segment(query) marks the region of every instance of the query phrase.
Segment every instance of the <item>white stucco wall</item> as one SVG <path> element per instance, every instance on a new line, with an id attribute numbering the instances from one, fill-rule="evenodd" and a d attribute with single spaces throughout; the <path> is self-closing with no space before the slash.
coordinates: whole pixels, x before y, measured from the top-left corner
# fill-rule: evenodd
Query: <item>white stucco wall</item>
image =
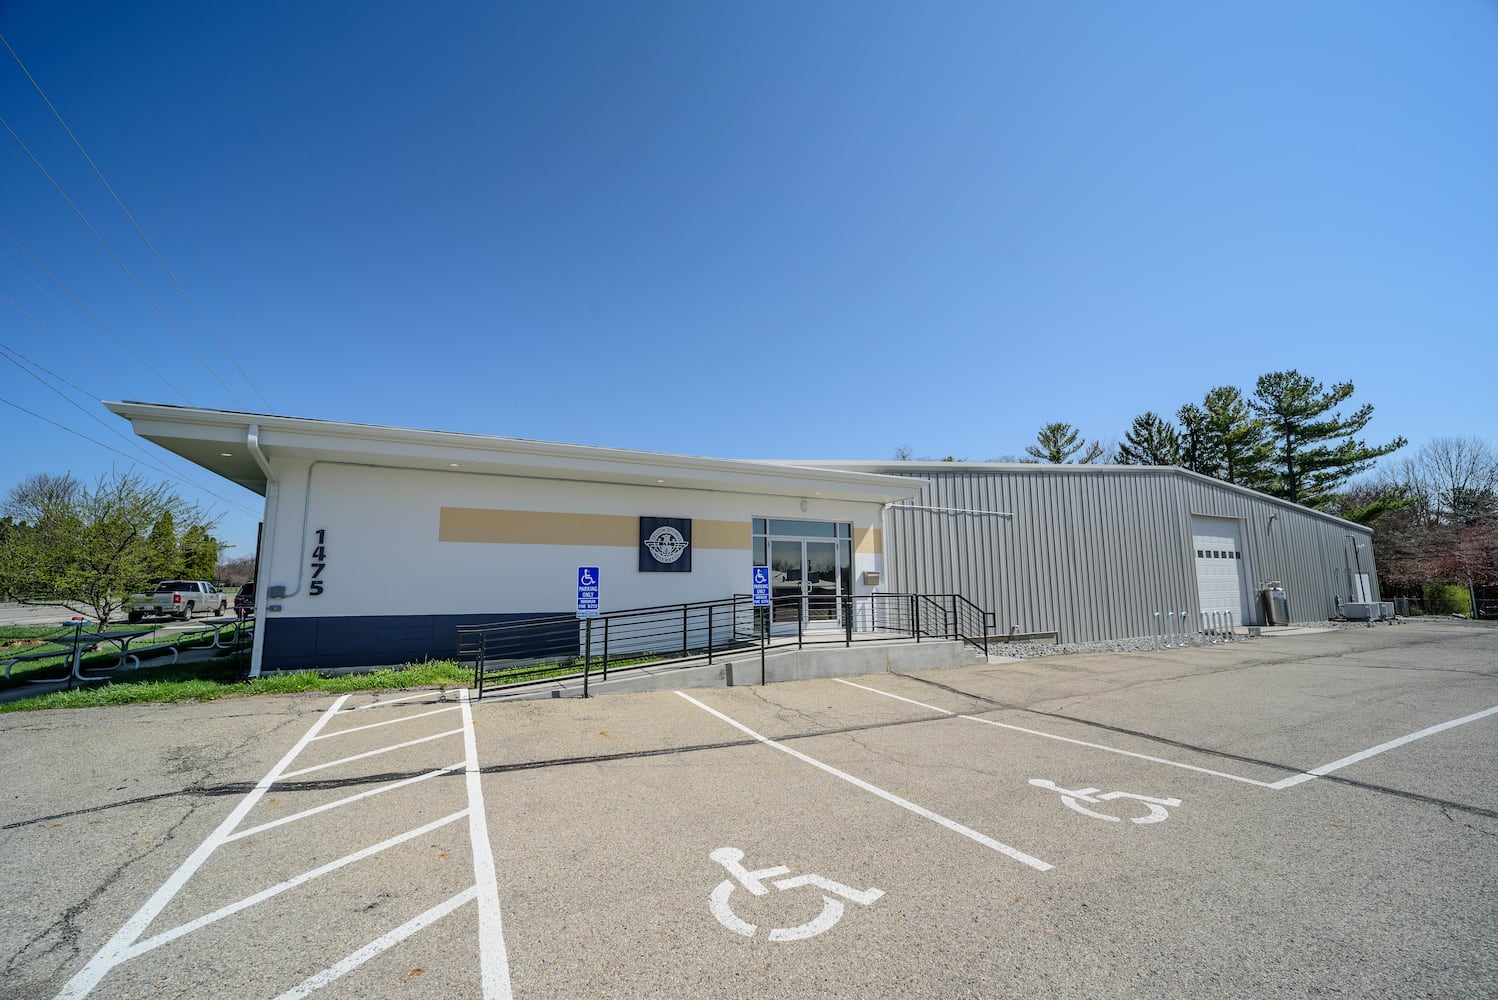
<path id="1" fill-rule="evenodd" d="M 267 505 L 267 523 L 259 578 L 263 615 L 289 617 L 508 613 L 569 610 L 575 607 L 577 566 L 600 566 L 602 611 L 726 597 L 750 591 L 751 550 L 694 548 L 691 573 L 639 572 L 636 547 L 439 541 L 438 526 L 443 506 L 562 513 L 678 517 L 744 523 L 758 516 L 852 522 L 855 530 L 881 528 L 879 503 L 810 499 L 802 512 L 800 498 L 402 469 L 272 459 L 277 486 Z M 311 565 L 317 529 L 326 531 L 322 594 L 310 594 Z M 855 554 L 853 591 L 860 594 L 875 589 L 861 586 L 862 572 L 882 570 L 880 553 Z M 286 587 L 283 599 L 264 596 L 270 586 Z"/>

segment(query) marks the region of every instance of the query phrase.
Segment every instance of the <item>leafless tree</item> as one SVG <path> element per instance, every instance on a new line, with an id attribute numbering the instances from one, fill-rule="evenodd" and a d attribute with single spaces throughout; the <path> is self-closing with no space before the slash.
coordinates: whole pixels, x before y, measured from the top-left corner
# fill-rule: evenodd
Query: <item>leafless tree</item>
<path id="1" fill-rule="evenodd" d="M 254 581 L 256 570 L 256 562 L 254 556 L 244 556 L 220 562 L 216 568 L 215 577 L 218 583 L 223 587 L 238 586 Z"/>
<path id="2" fill-rule="evenodd" d="M 1471 525 L 1486 520 L 1498 491 L 1498 452 L 1486 442 L 1475 437 L 1440 437 L 1430 441 L 1413 456 L 1400 463 L 1399 476 L 1431 523 L 1462 525 Z"/>

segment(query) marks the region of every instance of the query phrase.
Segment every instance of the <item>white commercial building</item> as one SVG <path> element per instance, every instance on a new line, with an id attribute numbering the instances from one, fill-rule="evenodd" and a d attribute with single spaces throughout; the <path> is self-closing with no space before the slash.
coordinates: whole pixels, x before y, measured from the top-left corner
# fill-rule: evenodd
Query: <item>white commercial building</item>
<path id="1" fill-rule="evenodd" d="M 734 461 L 142 403 L 110 403 L 140 436 L 265 497 L 252 669 L 361 666 L 452 656 L 455 625 L 574 614 L 580 567 L 598 567 L 602 612 L 724 598 L 749 592 L 753 567 L 770 567 L 776 598 L 800 597 L 800 615 L 836 626 L 840 599 L 883 593 L 957 594 L 990 613 L 994 632 L 1057 632 L 1065 642 L 1151 634 L 1154 612 L 1231 612 L 1237 625 L 1263 621 L 1256 594 L 1266 580 L 1285 581 L 1297 619 L 1325 618 L 1344 600 L 1376 598 L 1369 529 L 1178 469 L 1080 466 Z"/>

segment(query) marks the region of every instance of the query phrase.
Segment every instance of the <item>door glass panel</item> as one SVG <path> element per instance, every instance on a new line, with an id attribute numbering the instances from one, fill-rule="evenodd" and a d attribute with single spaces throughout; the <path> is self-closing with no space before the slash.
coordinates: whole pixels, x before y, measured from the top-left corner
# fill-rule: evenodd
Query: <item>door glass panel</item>
<path id="1" fill-rule="evenodd" d="M 837 617 L 838 571 L 838 544 L 834 542 L 822 542 L 806 541 L 805 568 L 808 621 L 835 621 Z"/>
<path id="2" fill-rule="evenodd" d="M 802 541 L 770 540 L 770 570 L 773 622 L 797 621 L 800 614 L 800 598 L 802 594 Z"/>

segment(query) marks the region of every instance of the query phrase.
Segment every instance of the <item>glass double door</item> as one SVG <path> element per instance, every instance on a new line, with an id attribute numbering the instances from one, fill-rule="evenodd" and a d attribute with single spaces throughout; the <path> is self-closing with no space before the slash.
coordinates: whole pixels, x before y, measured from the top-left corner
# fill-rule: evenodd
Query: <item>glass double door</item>
<path id="1" fill-rule="evenodd" d="M 819 624 L 834 628 L 838 621 L 838 597 L 847 593 L 849 567 L 842 566 L 839 557 L 840 543 L 834 540 L 772 539 L 768 540 L 773 604 L 773 621 L 777 623 L 804 620 L 809 626 Z"/>

